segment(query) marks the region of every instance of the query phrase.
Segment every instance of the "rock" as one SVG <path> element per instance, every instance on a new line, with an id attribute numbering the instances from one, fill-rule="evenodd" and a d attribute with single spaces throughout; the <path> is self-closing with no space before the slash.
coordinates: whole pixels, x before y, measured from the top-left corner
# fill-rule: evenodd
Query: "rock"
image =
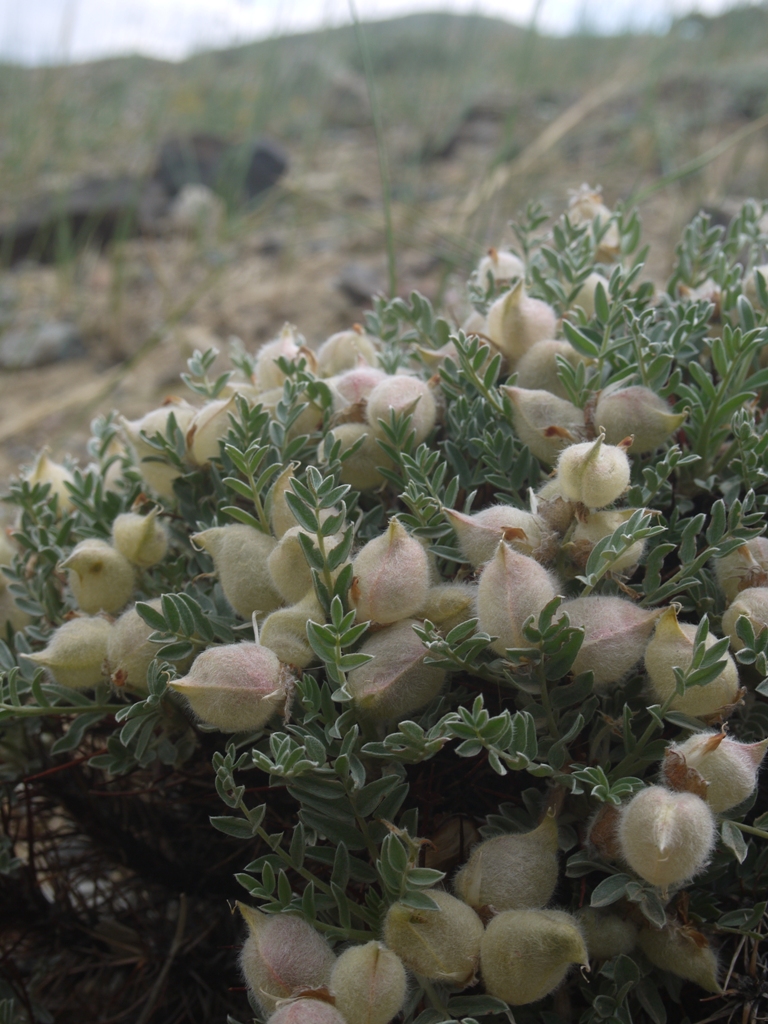
<path id="1" fill-rule="evenodd" d="M 347 265 L 342 269 L 336 282 L 337 287 L 352 301 L 356 303 L 367 303 L 374 295 L 385 292 L 385 285 L 381 274 L 373 268 L 356 263 Z"/>
<path id="2" fill-rule="evenodd" d="M 327 125 L 334 127 L 362 127 L 372 124 L 372 115 L 366 82 L 362 76 L 347 71 L 337 71 L 332 75 L 324 105 L 324 120 Z"/>
<path id="3" fill-rule="evenodd" d="M 0 339 L 0 366 L 4 369 L 28 369 L 84 355 L 82 340 L 75 325 L 62 321 L 52 321 L 37 326 L 7 331 Z"/>
<path id="4" fill-rule="evenodd" d="M 160 147 L 154 177 L 171 197 L 177 195 L 185 185 L 201 184 L 233 201 L 252 198 L 275 184 L 289 166 L 287 156 L 279 146 L 271 140 L 263 139 L 250 144 L 236 145 L 217 135 L 201 134 L 187 137 L 174 137 L 166 139 Z"/>

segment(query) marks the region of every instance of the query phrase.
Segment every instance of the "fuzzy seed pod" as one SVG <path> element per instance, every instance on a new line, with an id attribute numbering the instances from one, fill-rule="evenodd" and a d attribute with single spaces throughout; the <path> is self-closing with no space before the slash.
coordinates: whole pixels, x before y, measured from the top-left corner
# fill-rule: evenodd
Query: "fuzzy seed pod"
<path id="1" fill-rule="evenodd" d="M 209 648 L 198 655 L 187 675 L 168 684 L 187 699 L 195 715 L 205 724 L 213 726 L 223 732 L 239 732 L 261 729 L 276 712 L 282 712 L 285 703 L 287 673 L 274 652 L 257 643 L 240 642 Z"/>
<path id="2" fill-rule="evenodd" d="M 220 441 L 226 437 L 232 425 L 232 417 L 237 417 L 236 394 L 231 397 L 208 402 L 195 414 L 186 433 L 187 453 L 193 464 L 197 466 L 206 466 L 211 459 L 220 457 Z"/>
<path id="3" fill-rule="evenodd" d="M 751 588 L 768 586 L 768 537 L 757 537 L 747 542 L 726 556 L 715 560 L 715 569 L 717 581 L 728 602 L 732 602 L 738 593 Z"/>
<path id="4" fill-rule="evenodd" d="M 437 910 L 417 910 L 400 903 L 395 903 L 389 908 L 384 925 L 384 941 L 401 959 L 405 966 L 429 979 L 464 987 L 472 983 L 478 967 L 483 930 L 482 921 L 476 913 L 463 902 L 442 891 L 429 889 L 428 894 L 438 906 Z"/>
<path id="5" fill-rule="evenodd" d="M 701 798 L 691 793 L 671 792 L 664 787 L 655 785 L 641 790 L 622 808 L 618 828 L 618 838 L 622 857 L 635 872 L 650 883 L 666 890 L 668 886 L 685 882 L 701 871 L 706 866 L 716 839 L 715 823 L 711 810 Z"/>
<path id="6" fill-rule="evenodd" d="M 375 368 L 378 362 L 378 354 L 373 339 L 362 330 L 351 329 L 333 334 L 321 345 L 317 352 L 317 376 L 324 378 L 329 378 L 348 370 L 353 370 L 361 361 Z"/>
<path id="7" fill-rule="evenodd" d="M 461 324 L 461 328 L 467 336 L 475 335 L 484 333 L 486 320 L 485 316 L 474 308 L 466 317 Z"/>
<path id="8" fill-rule="evenodd" d="M 379 623 L 391 623 L 414 615 L 425 601 L 430 583 L 430 569 L 427 553 L 418 540 L 410 536 L 397 519 L 393 518 L 384 534 L 370 541 L 362 548 L 353 561 L 354 580 L 350 593 L 350 599 L 359 621 L 370 620 Z"/>
<path id="9" fill-rule="evenodd" d="M 664 702 L 675 689 L 674 666 L 686 671 L 692 662 L 696 626 L 678 622 L 675 607 L 666 608 L 658 620 L 654 634 L 647 646 L 645 654 L 645 666 L 649 677 L 652 694 L 657 701 Z M 722 708 L 737 701 L 739 689 L 738 669 L 730 655 L 726 653 L 724 659 L 726 663 L 722 671 L 713 681 L 702 686 L 691 686 L 680 696 L 676 696 L 670 706 L 674 709 L 695 717 L 704 717 L 715 714 Z M 705 641 L 706 648 L 711 647 L 718 639 L 709 632 Z"/>
<path id="10" fill-rule="evenodd" d="M 286 492 L 291 491 L 291 480 L 294 476 L 299 463 L 290 463 L 278 476 L 269 493 L 267 501 L 267 509 L 273 533 L 278 540 L 290 529 L 297 526 L 297 522 L 285 499 Z"/>
<path id="11" fill-rule="evenodd" d="M 313 585 L 311 570 L 299 540 L 299 534 L 309 535 L 302 528 L 295 526 L 286 531 L 268 557 L 268 567 L 271 579 L 275 589 L 286 602 L 295 603 L 301 600 Z M 326 551 L 333 550 L 343 539 L 343 534 L 336 534 L 325 538 Z M 342 570 L 343 564 L 335 572 L 335 576 Z"/>
<path id="12" fill-rule="evenodd" d="M 417 619 L 428 620 L 444 634 L 476 615 L 477 586 L 475 584 L 458 582 L 447 582 L 430 587 L 425 601 L 417 615 Z"/>
<path id="13" fill-rule="evenodd" d="M 538 827 L 527 833 L 502 835 L 486 840 L 474 849 L 468 861 L 455 877 L 454 886 L 457 895 L 476 910 L 489 906 L 498 911 L 544 907 L 552 897 L 558 878 L 558 833 L 554 816 L 548 813 Z"/>
<path id="14" fill-rule="evenodd" d="M 576 920 L 572 915 L 560 911 L 534 910 L 509 910 L 500 914 L 489 923 L 483 938 L 481 949 L 482 972 L 487 993 L 514 1006 L 527 1005 L 543 998 L 555 989 L 564 979 L 572 963 L 588 965 L 588 956 L 584 938 Z"/>
<path id="15" fill-rule="evenodd" d="M 584 432 L 584 413 L 570 402 L 547 391 L 529 390 L 520 387 L 502 386 L 501 390 L 506 393 L 512 402 L 514 427 L 519 439 L 528 446 L 533 455 L 546 465 L 554 464 L 562 450 L 573 443 Z"/>
<path id="16" fill-rule="evenodd" d="M 121 425 L 126 438 L 134 454 L 138 470 L 148 487 L 161 497 L 169 500 L 174 498 L 173 481 L 181 475 L 178 469 L 165 462 L 153 460 L 162 458 L 160 452 L 149 444 L 141 437 L 142 433 L 150 437 L 158 433 L 165 435 L 167 431 L 169 418 L 172 413 L 181 432 L 185 434 L 196 412 L 190 404 L 182 400 L 172 401 L 158 409 L 149 412 L 139 420 L 128 421 L 121 417 Z"/>
<path id="17" fill-rule="evenodd" d="M 282 357 L 292 362 L 299 357 L 301 348 L 300 337 L 296 329 L 293 325 L 286 323 L 283 327 L 278 338 L 261 347 L 258 353 L 255 369 L 255 378 L 263 391 L 274 388 L 282 388 L 286 378 L 284 373 L 279 369 L 276 360 Z"/>
<path id="18" fill-rule="evenodd" d="M 445 681 L 445 672 L 436 666 L 423 664 L 427 650 L 413 630 L 416 620 L 406 619 L 371 634 L 360 647 L 360 653 L 372 656 L 372 660 L 349 672 L 347 683 L 348 690 L 361 714 L 374 721 L 397 720 L 422 707 L 437 696 Z"/>
<path id="19" fill-rule="evenodd" d="M 372 941 L 365 944 L 348 948 L 336 961 L 331 975 L 330 988 L 336 1002 L 336 1007 L 345 1020 L 357 1024 L 388 1024 L 401 1010 L 406 995 L 406 972 L 398 956 L 378 942 Z"/>
<path id="20" fill-rule="evenodd" d="M 151 643 L 148 638 L 154 631 L 141 617 L 134 607 L 121 614 L 109 632 L 106 653 L 109 674 L 114 685 L 135 694 L 146 695 L 148 691 L 147 682 L 147 671 L 162 645 Z M 191 665 L 192 657 L 183 661 L 175 663 L 179 672 L 184 672 Z M 158 612 L 162 608 L 160 598 L 146 602 Z"/>
<path id="21" fill-rule="evenodd" d="M 50 485 L 49 498 L 57 497 L 59 514 L 70 512 L 74 510 L 69 490 L 65 487 L 67 483 L 74 484 L 74 476 L 63 464 L 57 463 L 50 458 L 48 448 L 43 448 L 38 455 L 32 469 L 26 477 L 26 481 L 32 486 L 37 484 Z"/>
<path id="22" fill-rule="evenodd" d="M 749 619 L 756 636 L 768 626 L 768 587 L 752 587 L 738 593 L 732 603 L 723 615 L 722 620 L 723 631 L 728 634 L 731 639 L 731 646 L 736 651 L 742 649 L 744 645 L 736 631 L 736 624 L 740 616 L 744 615 Z"/>
<path id="23" fill-rule="evenodd" d="M 629 485 L 630 475 L 630 464 L 623 447 L 605 444 L 605 437 L 602 432 L 595 441 L 571 445 L 562 452 L 558 460 L 556 484 L 565 498 L 582 504 L 591 509 L 599 509 L 611 504 L 619 498 Z"/>
<path id="24" fill-rule="evenodd" d="M 167 553 L 168 545 L 168 535 L 165 526 L 157 521 L 159 509 L 155 508 L 145 517 L 134 513 L 125 513 L 117 516 L 113 523 L 112 534 L 114 546 L 128 561 L 141 568 L 148 568 L 162 561 Z"/>
<path id="25" fill-rule="evenodd" d="M 768 748 L 768 738 L 757 743 L 747 744 L 732 739 L 722 732 L 703 732 L 694 734 L 681 744 L 676 744 L 668 748 L 661 771 L 666 775 L 671 756 L 677 755 L 683 757 L 687 767 L 699 773 L 706 783 L 706 802 L 715 813 L 725 812 L 746 800 L 755 790 L 757 783 L 757 774 Z"/>
<path id="26" fill-rule="evenodd" d="M 361 436 L 365 439 L 359 449 L 342 463 L 340 480 L 357 490 L 370 490 L 382 486 L 386 481 L 379 469 L 392 469 L 392 461 L 380 447 L 370 426 L 363 423 L 350 422 L 337 425 L 330 432 L 334 440 L 341 441 L 340 455 L 343 455 Z"/>
<path id="27" fill-rule="evenodd" d="M 495 505 L 470 516 L 448 509 L 444 511 L 455 531 L 462 553 L 467 561 L 476 568 L 493 557 L 500 541 L 504 540 L 521 553 L 531 555 L 540 548 L 543 540 L 543 524 L 535 515 L 510 505 Z"/>
<path id="28" fill-rule="evenodd" d="M 191 536 L 192 542 L 203 548 L 211 555 L 225 596 L 236 613 L 245 619 L 249 619 L 254 612 L 268 613 L 280 605 L 280 598 L 274 587 L 268 568 L 268 557 L 277 545 L 274 538 L 245 524 L 233 524 L 209 529 Z"/>
<path id="29" fill-rule="evenodd" d="M 489 273 L 494 284 L 500 281 L 507 281 L 517 278 L 525 278 L 525 266 L 522 260 L 515 254 L 509 251 L 490 248 L 485 256 L 481 259 L 476 272 L 479 284 L 483 289 L 487 287 Z"/>
<path id="30" fill-rule="evenodd" d="M 349 1024 L 336 1008 L 324 1000 L 305 998 L 299 998 L 291 1002 L 280 1006 L 273 1015 L 269 1017 L 267 1024 Z"/>
<path id="31" fill-rule="evenodd" d="M 411 430 L 415 432 L 415 441 L 417 445 L 424 441 L 435 426 L 437 413 L 435 401 L 430 386 L 418 378 L 402 375 L 396 375 L 387 377 L 373 388 L 368 397 L 366 413 L 368 422 L 376 433 L 380 432 L 379 420 L 389 423 L 391 410 L 397 413 L 409 412 L 411 416 Z"/>
<path id="32" fill-rule="evenodd" d="M 47 668 L 58 683 L 73 689 L 85 689 L 97 685 L 105 676 L 104 665 L 111 626 L 106 619 L 99 617 L 90 618 L 82 617 L 69 620 L 53 632 L 46 647 L 42 651 L 21 655 L 39 666 Z"/>
<path id="33" fill-rule="evenodd" d="M 609 289 L 609 282 L 603 275 L 597 272 L 591 272 L 581 286 L 573 302 L 573 306 L 577 306 L 581 307 L 588 319 L 595 314 L 595 294 L 598 283 L 602 285 L 607 297 Z"/>
<path id="34" fill-rule="evenodd" d="M 526 390 L 545 391 L 563 399 L 568 399 L 568 394 L 558 374 L 557 355 L 561 356 L 574 366 L 581 362 L 587 362 L 586 358 L 576 351 L 569 342 L 549 339 L 537 342 L 521 357 L 516 367 L 518 387 Z"/>
<path id="35" fill-rule="evenodd" d="M 68 570 L 68 581 L 79 608 L 88 614 L 95 614 L 101 610 L 114 615 L 123 608 L 130 598 L 134 588 L 134 569 L 124 555 L 107 542 L 96 539 L 88 539 L 79 543 L 62 563 L 61 567 Z"/>
<path id="36" fill-rule="evenodd" d="M 593 223 L 598 217 L 603 227 L 611 217 L 611 210 L 602 202 L 602 194 L 600 189 L 592 189 L 588 184 L 583 184 L 579 189 L 573 191 L 569 200 L 568 218 L 574 226 Z M 596 259 L 601 262 L 611 262 L 620 253 L 620 236 L 618 227 L 614 222 L 603 235 L 597 249 Z"/>
<path id="37" fill-rule="evenodd" d="M 495 300 L 488 310 L 484 332 L 513 365 L 539 341 L 555 338 L 557 325 L 557 318 L 554 310 L 545 302 L 530 297 L 526 294 L 524 281 L 520 280 L 514 287 Z"/>
<path id="38" fill-rule="evenodd" d="M 326 619 L 324 611 L 310 582 L 310 587 L 301 600 L 290 607 L 278 609 L 269 614 L 264 621 L 260 633 L 260 640 L 263 645 L 273 651 L 283 663 L 303 669 L 317 660 L 317 656 L 309 643 L 306 630 L 307 622 L 311 620 L 317 623 L 325 623 Z"/>
<path id="39" fill-rule="evenodd" d="M 646 610 L 621 597 L 591 595 L 570 600 L 561 605 L 560 613 L 567 613 L 572 627 L 585 628 L 585 637 L 573 666 L 575 673 L 592 671 L 594 675 L 594 687 L 597 692 L 604 691 L 612 684 L 620 682 L 642 657 L 649 638 L 661 614 L 660 610 Z"/>
<path id="40" fill-rule="evenodd" d="M 265 1014 L 273 1013 L 279 1001 L 290 998 L 294 993 L 304 990 L 318 989 L 329 984 L 335 960 L 334 955 L 324 938 L 303 919 L 285 913 L 269 915 L 238 902 L 238 907 L 246 922 L 249 934 L 240 954 L 240 966 L 249 990 Z M 336 1018 L 290 1016 L 285 1019 L 295 1024 L 316 1024 L 336 1024 Z M 321 1003 L 329 1009 L 333 1010 L 329 1003 Z M 296 1004 L 282 1007 L 281 1012 Z"/>
<path id="41" fill-rule="evenodd" d="M 625 438 L 633 434 L 632 451 L 640 454 L 651 452 L 667 441 L 686 419 L 687 413 L 674 414 L 666 402 L 652 390 L 640 385 L 617 390 L 601 392 L 594 412 L 595 422 L 601 424 L 609 444 L 617 445 Z"/>
<path id="42" fill-rule="evenodd" d="M 299 436 L 317 433 L 323 424 L 323 410 L 317 402 L 309 401 L 305 394 L 302 398 L 302 403 L 307 403 L 296 419 L 286 431 L 286 438 L 289 442 Z M 283 388 L 279 387 L 261 392 L 257 396 L 256 402 L 274 418 L 278 404 L 283 398 Z"/>
<path id="43" fill-rule="evenodd" d="M 493 558 L 487 563 L 480 577 L 477 599 L 479 629 L 498 638 L 491 647 L 503 656 L 507 648 L 524 648 L 532 646 L 522 633 L 523 625 L 531 615 L 536 621 L 541 611 L 556 595 L 559 584 L 553 575 L 532 559 L 513 550 L 508 544 L 501 541 Z"/>
<path id="44" fill-rule="evenodd" d="M 664 929 L 645 927 L 639 931 L 637 944 L 654 966 L 672 973 L 683 979 L 694 982 L 706 991 L 721 994 L 722 990 L 717 980 L 718 970 L 717 957 L 704 936 L 690 928 L 680 928 L 669 921 Z"/>
<path id="45" fill-rule="evenodd" d="M 372 366 L 362 364 L 328 380 L 328 384 L 333 394 L 335 412 L 341 412 L 352 406 L 358 405 L 366 401 L 372 390 L 388 376 L 384 371 Z"/>
<path id="46" fill-rule="evenodd" d="M 602 539 L 613 534 L 615 530 L 628 521 L 638 509 L 617 509 L 604 511 L 590 511 L 585 518 L 578 518 L 572 537 L 574 561 L 581 567 L 585 565 L 594 546 Z M 611 571 L 616 573 L 637 565 L 645 550 L 646 542 L 640 539 L 629 547 L 612 565 Z"/>
<path id="47" fill-rule="evenodd" d="M 584 935 L 590 959 L 607 960 L 615 956 L 630 954 L 637 944 L 638 930 L 632 921 L 612 912 L 585 906 L 578 910 L 575 915 Z"/>
<path id="48" fill-rule="evenodd" d="M 464 862 L 473 846 L 481 841 L 481 836 L 471 819 L 464 816 L 454 816 L 445 820 L 430 837 L 428 846 L 426 844 L 424 863 L 426 867 L 445 872 L 449 872 Z"/>

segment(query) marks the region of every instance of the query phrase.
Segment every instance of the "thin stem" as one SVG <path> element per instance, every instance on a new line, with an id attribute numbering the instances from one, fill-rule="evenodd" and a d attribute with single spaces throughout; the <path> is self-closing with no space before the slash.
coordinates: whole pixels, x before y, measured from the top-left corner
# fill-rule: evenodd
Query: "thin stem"
<path id="1" fill-rule="evenodd" d="M 385 235 L 387 252 L 389 293 L 392 298 L 397 294 L 397 275 L 394 233 L 391 206 L 391 187 L 381 115 L 374 79 L 373 69 L 367 43 L 357 11 L 355 0 L 348 0 L 349 7 L 363 64 L 371 110 L 373 127 L 376 144 L 380 176 L 385 225 Z"/>
<path id="2" fill-rule="evenodd" d="M 730 822 L 740 830 L 751 835 L 754 835 L 764 839 L 768 839 L 768 831 L 757 828 L 753 826 L 748 825 L 735 821 Z"/>
<path id="3" fill-rule="evenodd" d="M 114 713 L 127 705 L 123 704 L 66 706 L 56 705 L 47 706 L 27 705 L 18 706 L 11 704 L 0 703 L 0 713 L 7 712 L 19 717 L 40 717 L 62 715 L 91 714 L 96 713 L 105 714 Z"/>
<path id="4" fill-rule="evenodd" d="M 271 527 L 261 500 L 256 484 L 254 474 L 249 471 L 248 478 L 252 494 L 252 500 L 257 513 L 257 517 L 265 532 L 269 535 L 271 534 Z"/>
<path id="5" fill-rule="evenodd" d="M 332 932 L 337 934 L 340 932 L 344 934 L 347 939 L 355 939 L 362 942 L 367 942 L 376 937 L 372 931 L 363 930 L 349 929 L 334 925 L 325 923 L 315 919 L 313 922 L 313 926 L 322 932 L 330 933 Z"/>
<path id="6" fill-rule="evenodd" d="M 432 1007 L 439 1012 L 448 1015 L 447 1007 L 442 1002 L 432 984 L 429 980 L 420 975 L 417 975 L 418 981 Z"/>
<path id="7" fill-rule="evenodd" d="M 560 739 L 560 733 L 558 723 L 551 702 L 549 694 L 544 662 L 542 661 L 539 666 L 540 695 L 550 733 L 556 741 Z"/>
<path id="8" fill-rule="evenodd" d="M 654 716 L 633 749 L 616 767 L 609 775 L 612 781 L 625 777 L 642 760 L 641 756 L 644 749 L 650 741 L 657 730 L 661 728 L 660 721 L 670 708 L 678 692 L 673 691 L 662 704 L 658 721 Z"/>

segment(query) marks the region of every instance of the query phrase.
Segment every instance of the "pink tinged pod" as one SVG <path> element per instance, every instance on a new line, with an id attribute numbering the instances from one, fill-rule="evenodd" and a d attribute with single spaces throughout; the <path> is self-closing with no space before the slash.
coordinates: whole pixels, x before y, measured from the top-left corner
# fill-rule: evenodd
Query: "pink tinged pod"
<path id="1" fill-rule="evenodd" d="M 543 998 L 559 986 L 566 976 L 572 964 L 588 965 L 588 955 L 583 935 L 576 919 L 568 913 L 551 910 L 521 910 L 505 911 L 491 920 L 483 937 L 481 949 L 482 972 L 487 993 L 514 1006 L 528 1005 Z"/>
<path id="2" fill-rule="evenodd" d="M 706 991 L 721 994 L 722 990 L 718 980 L 718 962 L 717 957 L 705 937 L 689 928 L 680 928 L 669 921 L 664 929 L 645 927 L 640 930 L 637 944 L 652 964 L 698 985 Z"/>
<path id="3" fill-rule="evenodd" d="M 530 349 L 539 341 L 551 339 L 556 335 L 557 319 L 554 309 L 545 302 L 529 297 L 526 293 L 524 283 L 521 279 L 513 288 L 502 295 L 490 306 L 486 318 L 485 333 L 513 365 Z"/>
<path id="4" fill-rule="evenodd" d="M 476 607 L 477 587 L 474 583 L 448 582 L 430 587 L 425 601 L 416 617 L 421 620 L 428 620 L 444 634 L 471 618 L 476 617 Z"/>
<path id="5" fill-rule="evenodd" d="M 521 442 L 527 446 L 536 458 L 547 465 L 553 465 L 562 451 L 577 440 L 584 432 L 584 413 L 570 402 L 544 390 L 528 390 L 524 388 L 504 385 L 501 389 L 510 399 L 515 430 Z"/>
<path id="6" fill-rule="evenodd" d="M 577 565 L 585 566 L 593 548 L 602 539 L 613 534 L 617 529 L 628 521 L 637 510 L 633 508 L 589 512 L 586 517 L 578 519 L 571 538 L 572 546 L 572 556 Z M 633 544 L 611 564 L 611 572 L 621 572 L 637 565 L 644 552 L 646 543 L 643 539 Z"/>
<path id="7" fill-rule="evenodd" d="M 339 412 L 350 407 L 366 401 L 372 390 L 388 376 L 385 372 L 372 365 L 361 365 L 329 379 L 328 383 L 332 391 L 334 403 L 334 411 Z"/>
<path id="8" fill-rule="evenodd" d="M 498 638 L 492 645 L 494 650 L 503 655 L 507 648 L 524 648 L 532 646 L 524 636 L 522 630 L 527 619 L 532 616 L 536 622 L 541 611 L 557 594 L 558 582 L 554 576 L 532 559 L 515 551 L 504 541 L 498 545 L 495 556 L 487 563 L 480 577 L 477 599 L 479 630 Z"/>
<path id="9" fill-rule="evenodd" d="M 428 894 L 437 905 L 438 909 L 417 910 L 399 902 L 389 908 L 384 924 L 384 941 L 400 958 L 407 967 L 429 979 L 464 987 L 473 982 L 479 965 L 483 926 L 481 919 L 469 906 L 447 893 L 437 890 L 428 890 Z"/>
<path id="10" fill-rule="evenodd" d="M 273 651 L 256 643 L 242 642 L 207 649 L 198 656 L 186 676 L 168 684 L 186 698 L 194 714 L 205 724 L 213 726 L 223 732 L 237 732 L 262 728 L 276 712 L 282 712 L 285 704 L 288 673 Z"/>
<path id="11" fill-rule="evenodd" d="M 269 573 L 268 560 L 277 543 L 274 538 L 252 527 L 242 524 L 233 524 L 222 527 L 213 527 L 191 536 L 191 541 L 206 550 L 211 555 L 225 596 L 236 613 L 248 620 L 254 612 L 270 612 L 282 603 Z"/>
<path id="12" fill-rule="evenodd" d="M 722 630 L 730 636 L 732 648 L 737 651 L 742 649 L 744 645 L 736 630 L 736 625 L 739 617 L 743 615 L 749 619 L 756 636 L 768 626 L 768 587 L 752 587 L 738 593 L 733 602 L 722 616 Z"/>
<path id="13" fill-rule="evenodd" d="M 646 647 L 645 664 L 653 697 L 662 704 L 674 691 L 676 685 L 674 671 L 675 666 L 686 671 L 692 662 L 695 636 L 697 629 L 695 625 L 678 622 L 675 607 L 668 607 L 658 620 L 654 634 Z M 737 667 L 730 655 L 724 654 L 726 664 L 720 674 L 712 681 L 702 686 L 693 686 L 673 699 L 670 707 L 695 717 L 706 717 L 715 714 L 737 700 L 739 691 L 739 680 Z M 711 647 L 718 639 L 709 633 L 705 641 L 706 648 Z"/>
<path id="14" fill-rule="evenodd" d="M 362 548 L 353 561 L 354 580 L 349 595 L 359 621 L 370 620 L 379 623 L 392 623 L 414 615 L 425 601 L 430 583 L 430 571 L 427 553 L 419 541 L 410 536 L 398 520 L 393 518 L 384 534 L 370 541 Z"/>
<path id="15" fill-rule="evenodd" d="M 634 435 L 632 450 L 639 454 L 651 452 L 667 441 L 682 425 L 687 417 L 686 413 L 673 413 L 664 399 L 648 388 L 640 386 L 634 386 L 624 389 L 601 392 L 594 413 L 595 422 L 599 423 L 605 431 L 607 443 L 616 445 L 629 435 Z"/>
<path id="16" fill-rule="evenodd" d="M 372 660 L 348 673 L 347 687 L 355 705 L 364 716 L 375 721 L 397 720 L 422 707 L 437 696 L 445 681 L 445 670 L 423 663 L 428 652 L 412 628 L 418 621 L 406 619 L 378 631 L 369 636 L 362 645 L 359 653 L 370 655 Z"/>
<path id="17" fill-rule="evenodd" d="M 375 432 L 381 436 L 380 419 L 389 424 L 391 412 L 412 414 L 411 428 L 415 433 L 415 443 L 419 444 L 425 439 L 435 426 L 437 412 L 434 397 L 428 384 L 418 378 L 404 375 L 388 376 L 373 388 L 368 397 L 366 413 L 368 422 Z"/>
<path id="18" fill-rule="evenodd" d="M 542 522 L 533 514 L 509 505 L 495 505 L 469 516 L 450 509 L 444 510 L 456 534 L 462 554 L 471 565 L 476 568 L 492 558 L 500 541 L 504 539 L 519 551 L 530 556 L 542 545 L 544 530 Z"/>
<path id="19" fill-rule="evenodd" d="M 249 934 L 240 954 L 240 966 L 250 992 L 265 1014 L 274 1013 L 278 1003 L 304 990 L 318 989 L 328 985 L 336 958 L 324 938 L 303 919 L 285 913 L 269 915 L 238 902 L 238 907 L 246 922 Z M 287 1016 L 283 1020 L 305 1024 L 336 1024 L 337 1017 Z M 290 1004 L 277 1012 L 282 1012 L 297 1004 Z M 320 1004 L 334 1010 L 327 1002 Z"/>
<path id="20" fill-rule="evenodd" d="M 346 1021 L 358 1024 L 387 1024 L 401 1011 L 406 995 L 406 973 L 399 956 L 378 942 L 372 941 L 363 945 L 353 946 L 344 951 L 334 965 L 330 985 L 337 1009 Z"/>
<path id="21" fill-rule="evenodd" d="M 602 508 L 615 502 L 628 487 L 630 479 L 630 465 L 624 447 L 605 444 L 605 436 L 602 432 L 595 441 L 571 445 L 562 452 L 558 460 L 556 483 L 563 497 L 572 501 L 579 502 L 589 508 Z"/>
<path id="22" fill-rule="evenodd" d="M 768 738 L 757 743 L 747 744 L 732 739 L 722 732 L 703 732 L 694 734 L 681 744 L 676 744 L 668 749 L 666 761 L 672 753 L 683 757 L 687 767 L 698 772 L 707 784 L 706 801 L 715 813 L 724 812 L 746 800 L 755 790 L 757 783 L 757 775 L 768 748 Z"/>
<path id="23" fill-rule="evenodd" d="M 498 836 L 480 843 L 473 851 L 468 861 L 456 876 L 453 886 L 457 895 L 476 910 L 489 906 L 498 911 L 528 908 L 543 908 L 550 900 L 558 880 L 558 835 L 556 822 L 552 814 L 547 814 L 541 824 L 531 832 Z"/>
<path id="24" fill-rule="evenodd" d="M 353 328 L 333 334 L 321 345 L 316 354 L 317 362 L 317 375 L 323 378 L 330 378 L 345 371 L 353 370 L 361 361 L 375 368 L 379 359 L 374 340 L 361 329 L 357 330 Z"/>
<path id="25" fill-rule="evenodd" d="M 293 325 L 286 323 L 283 327 L 277 339 L 262 346 L 259 350 L 256 362 L 255 376 L 262 390 L 282 387 L 285 381 L 285 375 L 276 362 L 282 357 L 291 362 L 297 359 L 300 354 L 299 334 Z"/>
<path id="26" fill-rule="evenodd" d="M 599 692 L 620 681 L 642 658 L 649 638 L 662 612 L 658 610 L 648 611 L 623 598 L 607 596 L 585 596 L 562 603 L 560 611 L 567 614 L 572 627 L 579 627 L 585 630 L 584 640 L 574 663 L 573 670 L 577 673 L 592 671 L 594 675 L 594 689 Z"/>
<path id="27" fill-rule="evenodd" d="M 101 611 L 114 615 L 121 610 L 131 597 L 135 583 L 134 570 L 130 562 L 115 548 L 107 542 L 96 539 L 88 539 L 79 543 L 60 566 L 68 571 L 68 581 L 79 608 L 90 615 Z"/>
<path id="28" fill-rule="evenodd" d="M 688 792 L 672 792 L 661 786 L 649 786 L 638 793 L 622 808 L 618 829 L 618 838 L 622 857 L 635 872 L 650 883 L 663 889 L 685 882 L 703 870 L 708 861 L 716 840 L 716 827 L 712 811 L 700 797 Z"/>
<path id="29" fill-rule="evenodd" d="M 268 1020 L 267 1024 L 350 1024 L 333 1005 L 323 1000 L 307 998 L 299 998 L 280 1007 Z"/>

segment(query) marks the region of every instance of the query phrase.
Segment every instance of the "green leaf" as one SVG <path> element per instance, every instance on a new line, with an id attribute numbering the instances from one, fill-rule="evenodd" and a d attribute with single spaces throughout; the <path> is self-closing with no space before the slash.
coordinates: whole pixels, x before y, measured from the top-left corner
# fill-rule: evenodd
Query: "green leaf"
<path id="1" fill-rule="evenodd" d="M 251 839 L 255 833 L 250 824 L 242 818 L 229 816 L 209 817 L 210 823 L 219 831 L 231 836 L 242 839 Z"/>
<path id="2" fill-rule="evenodd" d="M 721 837 L 724 845 L 731 850 L 734 856 L 739 863 L 743 863 L 748 853 L 748 846 L 743 834 L 732 821 L 724 820 L 721 826 Z"/>

